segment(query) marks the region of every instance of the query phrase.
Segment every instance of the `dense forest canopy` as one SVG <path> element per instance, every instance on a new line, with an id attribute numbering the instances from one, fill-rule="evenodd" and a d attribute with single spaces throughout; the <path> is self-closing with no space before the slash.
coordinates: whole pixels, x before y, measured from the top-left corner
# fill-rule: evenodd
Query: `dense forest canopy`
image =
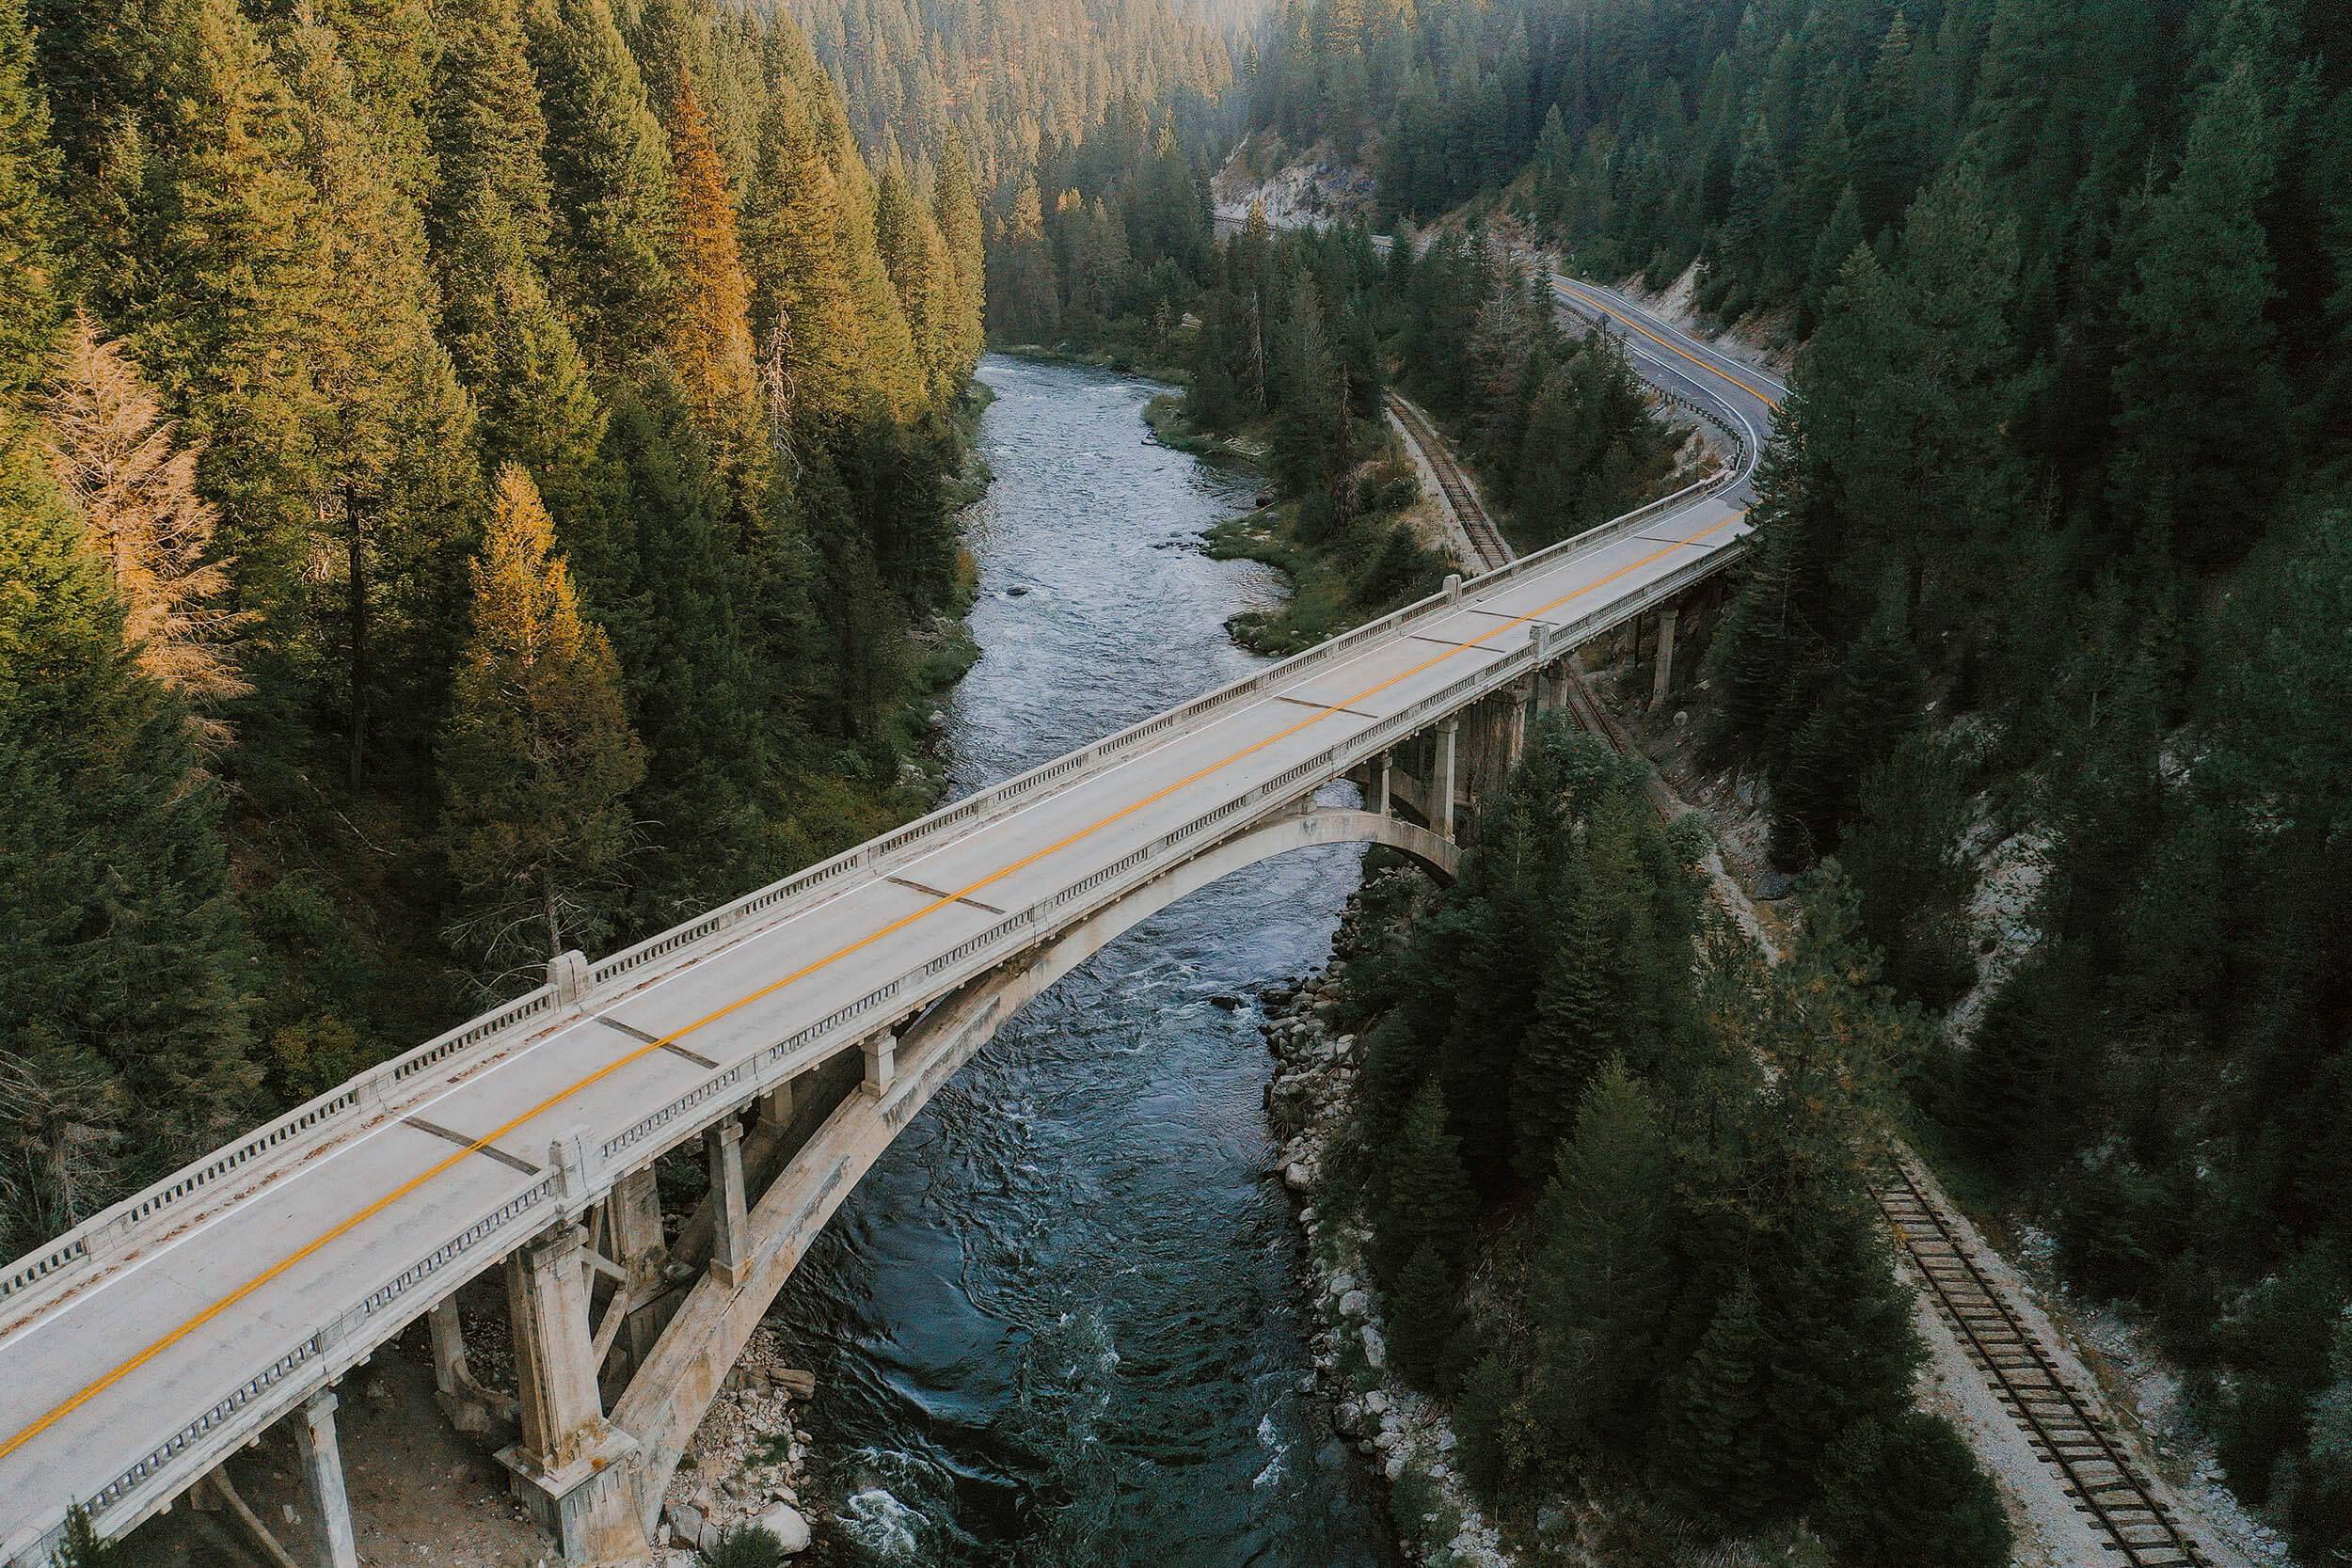
<path id="1" fill-rule="evenodd" d="M 1259 0 L 1222 0 L 1212 6 L 1171 0 L 789 0 L 790 8 L 846 95 L 859 140 L 878 161 L 932 159 L 950 139 L 962 142 L 988 189 L 1016 184 L 1044 155 L 1089 139 L 1121 101 L 1165 115 L 1196 148 L 1224 138 L 1243 26 L 1254 18 Z"/>
<path id="2" fill-rule="evenodd" d="M 1258 167 L 1307 150 L 1375 170 L 1383 212 L 1427 221 L 1461 212 L 1522 226 L 1585 272 L 1665 285 L 1690 273 L 1697 308 L 1802 350 L 1756 511 L 1758 548 L 1709 666 L 1712 746 L 1771 785 L 1776 854 L 1789 868 L 1841 858 L 1860 893 L 1863 927 L 1905 991 L 1941 1008 L 1973 991 L 1964 1038 L 1912 1075 L 1921 1114 L 2008 1198 L 2046 1218 L 2078 1283 L 2133 1303 L 2185 1362 L 2232 1481 L 2323 1548 L 2352 1542 L 2352 1234 L 2345 1207 L 2352 1048 L 2352 842 L 2343 809 L 2352 698 L 2352 517 L 2344 494 L 2352 380 L 2352 9 L 2295 0 L 1503 0 L 1492 7 L 1298 0 L 1274 22 L 1252 90 Z M 2018 960 L 1980 977 L 1969 904 L 1992 845 L 2040 886 Z"/>
<path id="3" fill-rule="evenodd" d="M 909 705 L 961 587 L 950 499 L 963 450 L 953 411 L 980 349 L 980 176 L 952 139 L 916 168 L 869 166 L 806 37 L 775 9 L 691 0 L 0 1 L 0 1251 L 25 1247 L 248 1122 L 444 1027 L 485 995 L 532 984 L 552 951 L 608 948 L 866 835 L 928 804 L 930 786 L 905 768 Z"/>

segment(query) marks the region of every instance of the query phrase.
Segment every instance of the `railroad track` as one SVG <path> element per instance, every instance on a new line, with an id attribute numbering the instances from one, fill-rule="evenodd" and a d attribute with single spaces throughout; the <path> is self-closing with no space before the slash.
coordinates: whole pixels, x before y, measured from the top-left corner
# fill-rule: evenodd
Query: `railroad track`
<path id="1" fill-rule="evenodd" d="M 1483 558 L 1482 569 L 1493 571 L 1517 558 L 1477 497 L 1476 489 L 1462 472 L 1444 439 L 1434 429 L 1422 410 L 1396 394 L 1389 393 L 1390 405 L 1420 449 L 1437 478 L 1445 499 L 1473 546 Z"/>
<path id="2" fill-rule="evenodd" d="M 2067 1494 L 2112 1555 L 2105 1560 L 2130 1568 L 2202 1567 L 2206 1560 L 2158 1501 L 2091 1401 L 2067 1381 L 2058 1362 L 1980 1267 L 1948 1216 L 1931 1200 L 1906 1156 L 1890 1148 L 1873 1195 L 1891 1230 L 1934 1295 L 1936 1307 L 2040 1456 L 2064 1477 Z"/>

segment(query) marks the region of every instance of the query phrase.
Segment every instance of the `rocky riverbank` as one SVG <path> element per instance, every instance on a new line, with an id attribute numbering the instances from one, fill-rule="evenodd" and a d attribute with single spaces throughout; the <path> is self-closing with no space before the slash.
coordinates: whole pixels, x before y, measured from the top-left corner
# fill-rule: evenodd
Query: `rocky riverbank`
<path id="1" fill-rule="evenodd" d="M 666 1494 L 661 1527 L 669 1568 L 688 1568 L 697 1548 L 711 1546 L 731 1528 L 755 1524 L 773 1533 L 788 1557 L 805 1551 L 812 1542 L 812 1521 L 803 1509 L 809 1445 L 794 1419 L 793 1406 L 815 1392 L 815 1378 L 809 1371 L 786 1366 L 774 1330 L 764 1326 L 757 1330 L 698 1428 Z"/>
<path id="2" fill-rule="evenodd" d="M 1280 1146 L 1278 1162 L 1283 1182 L 1297 1199 L 1296 1220 L 1306 1235 L 1307 1300 L 1318 1324 L 1312 1341 L 1315 1371 L 1329 1400 L 1334 1433 L 1374 1460 L 1390 1485 L 1391 1513 L 1401 1550 L 1413 1561 L 1502 1568 L 1513 1560 L 1452 1463 L 1456 1437 L 1443 1409 L 1402 1382 L 1389 1366 L 1384 1325 L 1363 1259 L 1371 1233 L 1348 1195 L 1326 1178 L 1350 1117 L 1360 1059 L 1358 1037 L 1336 1030 L 1343 992 L 1338 968 L 1378 935 L 1368 927 L 1366 909 L 1395 901 L 1389 879 L 1418 879 L 1418 873 L 1400 867 L 1372 872 L 1346 907 L 1328 968 L 1263 993 L 1264 1036 L 1278 1066 L 1266 1092 L 1266 1109 Z"/>

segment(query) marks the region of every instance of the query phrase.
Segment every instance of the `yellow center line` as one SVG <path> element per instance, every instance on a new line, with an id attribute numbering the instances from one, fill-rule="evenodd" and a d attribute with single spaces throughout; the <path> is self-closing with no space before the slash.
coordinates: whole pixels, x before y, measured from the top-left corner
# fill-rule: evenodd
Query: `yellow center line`
<path id="1" fill-rule="evenodd" d="M 983 890 L 1235 764 L 1500 635 L 1637 571 L 1677 549 L 1689 547 L 1739 521 L 1743 509 L 1682 541 L 1666 546 L 1439 654 L 1210 764 L 844 946 L 624 1055 L 557 1092 L 421 1172 L 290 1254 L 159 1338 L 55 1406 L 0 1444 L 1 1460 L 276 1279 L 484 1148 L 629 1065 Z"/>
<path id="2" fill-rule="evenodd" d="M 1650 329 L 1635 319 L 1614 309 L 1603 300 L 1571 281 L 1554 277 L 1555 286 L 1564 293 L 1571 293 L 1581 302 L 1608 315 L 1712 375 L 1744 390 L 1777 413 L 1781 404 L 1766 392 L 1721 367 L 1694 355 Z"/>

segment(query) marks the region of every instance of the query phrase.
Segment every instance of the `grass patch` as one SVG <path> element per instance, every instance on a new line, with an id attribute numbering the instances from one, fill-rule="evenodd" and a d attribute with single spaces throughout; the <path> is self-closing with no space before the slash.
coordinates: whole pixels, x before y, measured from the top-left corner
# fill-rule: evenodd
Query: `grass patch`
<path id="1" fill-rule="evenodd" d="M 1306 650 L 1368 617 L 1356 607 L 1351 584 L 1329 553 L 1309 547 L 1298 537 L 1296 504 L 1284 502 L 1216 524 L 1203 536 L 1209 555 L 1219 560 L 1246 559 L 1272 566 L 1288 578 L 1293 591 L 1284 604 L 1273 610 L 1243 611 L 1227 621 L 1228 631 L 1239 643 L 1256 653 L 1279 657 Z"/>

